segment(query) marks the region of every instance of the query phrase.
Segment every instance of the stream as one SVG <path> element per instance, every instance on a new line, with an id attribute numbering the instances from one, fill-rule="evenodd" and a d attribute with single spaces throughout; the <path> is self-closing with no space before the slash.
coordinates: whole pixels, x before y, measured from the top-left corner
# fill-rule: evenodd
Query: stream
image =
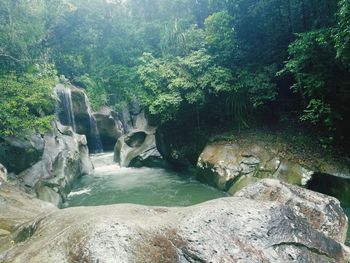
<path id="1" fill-rule="evenodd" d="M 199 182 L 193 178 L 188 174 L 181 174 L 163 169 L 151 168 L 120 168 L 117 164 L 113 162 L 113 153 L 105 153 L 101 154 L 90 155 L 95 168 L 94 174 L 82 177 L 76 181 L 65 205 L 66 207 L 83 206 L 92 206 L 122 203 L 129 203 L 154 206 L 189 206 L 217 198 L 227 196 L 227 194 L 214 188 Z"/>

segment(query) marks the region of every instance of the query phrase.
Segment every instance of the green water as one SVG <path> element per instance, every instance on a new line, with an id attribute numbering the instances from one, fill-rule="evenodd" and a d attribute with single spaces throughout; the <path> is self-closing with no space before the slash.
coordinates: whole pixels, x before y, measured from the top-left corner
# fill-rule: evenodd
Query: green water
<path id="1" fill-rule="evenodd" d="M 88 176 L 84 176 L 75 183 L 66 203 L 66 207 L 81 206 L 91 206 L 124 203 L 128 203 L 157 206 L 187 206 L 200 203 L 209 200 L 222 197 L 227 196 L 225 193 L 214 188 L 200 183 L 187 175 L 181 175 L 175 172 L 169 171 L 163 169 L 145 168 L 119 168 L 113 161 L 113 154 L 110 153 L 106 154 L 93 155 L 92 158 L 95 168 L 95 174 Z"/>
<path id="2" fill-rule="evenodd" d="M 327 174 L 319 173 L 315 173 L 312 178 L 310 182 L 308 182 L 308 189 L 322 193 L 337 198 L 341 202 L 341 206 L 349 220 L 350 218 L 350 178 L 343 176 L 335 176 Z M 347 233 L 347 238 L 345 244 L 350 246 L 350 223 L 349 225 Z"/>

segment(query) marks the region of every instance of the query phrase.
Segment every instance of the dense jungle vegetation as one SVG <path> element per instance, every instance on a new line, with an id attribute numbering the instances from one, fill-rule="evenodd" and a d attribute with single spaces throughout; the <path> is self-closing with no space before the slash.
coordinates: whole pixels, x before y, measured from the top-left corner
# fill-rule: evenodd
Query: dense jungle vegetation
<path id="1" fill-rule="evenodd" d="M 18 135 L 35 130 L 41 132 L 48 128 L 54 114 L 52 88 L 58 80 L 86 88 L 95 110 L 104 104 L 118 110 L 137 97 L 155 123 L 174 133 L 187 133 L 196 138 L 212 129 L 223 130 L 240 130 L 265 124 L 293 125 L 310 129 L 317 133 L 324 144 L 342 144 L 348 141 L 350 130 L 347 124 L 350 114 L 350 1 L 344 0 L 118 0 L 1 0 L 0 5 L 0 136 Z"/>

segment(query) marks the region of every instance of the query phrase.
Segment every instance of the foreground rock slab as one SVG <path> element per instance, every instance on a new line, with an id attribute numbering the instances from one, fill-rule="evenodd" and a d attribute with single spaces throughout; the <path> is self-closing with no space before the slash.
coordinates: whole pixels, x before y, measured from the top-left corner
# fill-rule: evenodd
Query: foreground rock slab
<path id="1" fill-rule="evenodd" d="M 40 216 L 27 224 L 36 226 L 29 237 L 23 242 L 16 243 L 9 249 L 0 253 L 0 261 L 9 262 L 160 262 L 271 262 L 348 262 L 348 248 L 343 245 L 348 221 L 337 200 L 333 198 L 273 180 L 265 179 L 239 192 L 237 196 L 218 199 L 194 206 L 182 208 L 172 208 L 150 207 L 126 204 L 95 207 L 72 208 L 54 211 L 45 216 Z"/>
<path id="2" fill-rule="evenodd" d="M 22 190 L 3 181 L 0 179 L 0 252 L 10 248 L 15 240 L 19 241 L 23 236 L 24 231 L 20 230 L 25 230 L 28 223 L 37 221 L 35 219 L 58 209 L 50 203 L 41 201 L 33 196 L 26 194 Z"/>

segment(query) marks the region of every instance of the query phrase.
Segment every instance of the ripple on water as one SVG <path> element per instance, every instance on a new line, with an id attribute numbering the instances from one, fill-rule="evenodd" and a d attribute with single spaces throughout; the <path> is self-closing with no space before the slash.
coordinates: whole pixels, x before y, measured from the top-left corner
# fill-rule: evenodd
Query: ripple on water
<path id="1" fill-rule="evenodd" d="M 105 154 L 98 154 L 91 157 L 95 167 L 95 172 L 93 175 L 85 176 L 76 181 L 66 203 L 66 207 L 79 206 L 88 206 L 103 205 L 121 203 L 131 203 L 144 205 L 165 206 L 187 206 L 222 197 L 227 196 L 225 193 L 214 188 L 200 183 L 187 174 L 185 175 L 163 169 L 149 168 L 121 168 L 113 162 L 113 154 L 109 153 Z"/>

